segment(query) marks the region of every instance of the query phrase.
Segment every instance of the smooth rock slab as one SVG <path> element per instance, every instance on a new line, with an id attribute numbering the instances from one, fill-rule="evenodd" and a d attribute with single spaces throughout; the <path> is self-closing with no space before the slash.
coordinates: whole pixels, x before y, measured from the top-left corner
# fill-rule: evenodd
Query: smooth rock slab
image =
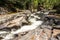
<path id="1" fill-rule="evenodd" d="M 51 30 L 47 29 L 43 29 L 37 28 L 37 29 L 30 31 L 25 35 L 21 37 L 22 36 L 18 37 L 18 40 L 49 40 L 51 36 Z M 17 40 L 17 39 L 16 38 L 16 40 Z"/>

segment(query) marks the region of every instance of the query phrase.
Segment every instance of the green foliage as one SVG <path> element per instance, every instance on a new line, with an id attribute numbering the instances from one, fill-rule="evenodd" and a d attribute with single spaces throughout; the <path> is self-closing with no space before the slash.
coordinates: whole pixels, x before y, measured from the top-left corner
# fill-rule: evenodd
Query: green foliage
<path id="1" fill-rule="evenodd" d="M 13 5 L 14 6 L 19 8 L 20 7 L 26 8 L 26 3 L 27 3 L 34 8 L 37 8 L 39 2 L 42 6 L 43 4 L 43 8 L 44 7 L 47 9 L 52 9 L 54 5 L 59 5 L 60 4 L 60 0 L 0 0 L 0 5 L 3 4 L 4 5 L 5 4 L 9 5 L 9 3 Z"/>
<path id="2" fill-rule="evenodd" d="M 34 0 L 33 3 L 35 9 L 38 5 L 38 0 Z"/>
<path id="3" fill-rule="evenodd" d="M 60 0 L 39 0 L 39 4 L 40 3 L 47 9 L 52 9 L 54 5 L 56 5 L 60 4 Z"/>

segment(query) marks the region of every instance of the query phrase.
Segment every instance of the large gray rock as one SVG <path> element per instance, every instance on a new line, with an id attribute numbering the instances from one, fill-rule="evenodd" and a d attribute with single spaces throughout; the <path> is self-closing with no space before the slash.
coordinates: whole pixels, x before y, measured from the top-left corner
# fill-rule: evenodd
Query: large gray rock
<path id="1" fill-rule="evenodd" d="M 5 14 L 9 12 L 5 9 L 6 8 L 1 7 L 0 8 L 0 14 Z"/>

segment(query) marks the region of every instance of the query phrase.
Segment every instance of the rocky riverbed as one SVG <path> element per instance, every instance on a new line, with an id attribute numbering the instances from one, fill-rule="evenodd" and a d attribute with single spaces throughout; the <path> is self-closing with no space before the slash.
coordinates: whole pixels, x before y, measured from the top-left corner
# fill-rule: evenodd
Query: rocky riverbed
<path id="1" fill-rule="evenodd" d="M 35 12 L 35 13 L 31 13 L 30 11 L 27 10 L 27 11 L 24 11 L 24 12 L 13 13 L 13 14 L 4 14 L 4 15 L 0 15 L 0 40 L 60 40 L 60 24 L 59 24 L 60 22 L 59 22 L 57 26 L 57 21 L 60 21 L 59 18 L 53 18 L 53 17 L 49 17 L 47 16 L 48 14 L 45 14 L 41 12 Z M 49 13 L 49 12 L 46 12 Z M 58 20 L 56 21 L 56 20 Z M 39 25 L 38 25 L 39 24 Z M 36 25 L 36 26 L 35 26 Z"/>

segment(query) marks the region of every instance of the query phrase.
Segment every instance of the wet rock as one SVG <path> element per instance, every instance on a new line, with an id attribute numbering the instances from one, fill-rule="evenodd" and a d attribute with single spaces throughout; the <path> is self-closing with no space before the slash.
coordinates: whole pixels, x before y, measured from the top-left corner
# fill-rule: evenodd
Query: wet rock
<path id="1" fill-rule="evenodd" d="M 25 35 L 21 37 L 20 35 L 20 38 L 17 40 L 49 40 L 49 39 L 51 36 L 51 30 L 47 29 L 43 29 L 37 28 L 37 29 L 30 31 Z"/>
<path id="2" fill-rule="evenodd" d="M 50 40 L 59 40 L 57 39 L 53 37 L 52 36 Z"/>
<path id="3" fill-rule="evenodd" d="M 59 34 L 60 34 L 60 29 L 54 29 L 53 32 L 52 36 L 54 37 L 55 36 Z"/>
<path id="4" fill-rule="evenodd" d="M 41 25 L 41 28 L 44 29 L 44 28 L 49 29 L 51 30 L 52 28 L 52 26 L 46 25 Z"/>
<path id="5" fill-rule="evenodd" d="M 52 32 L 51 40 L 60 40 L 60 30 L 58 29 L 53 29 L 53 34 Z"/>
<path id="6" fill-rule="evenodd" d="M 59 35 L 58 33 L 57 38 L 60 40 L 60 34 Z"/>
<path id="7" fill-rule="evenodd" d="M 60 29 L 60 25 L 56 25 L 52 27 L 55 29 Z"/>
<path id="8" fill-rule="evenodd" d="M 51 36 L 51 30 L 47 29 L 43 29 L 43 31 L 41 33 L 39 38 L 41 38 L 38 40 L 49 40 L 49 39 Z"/>

